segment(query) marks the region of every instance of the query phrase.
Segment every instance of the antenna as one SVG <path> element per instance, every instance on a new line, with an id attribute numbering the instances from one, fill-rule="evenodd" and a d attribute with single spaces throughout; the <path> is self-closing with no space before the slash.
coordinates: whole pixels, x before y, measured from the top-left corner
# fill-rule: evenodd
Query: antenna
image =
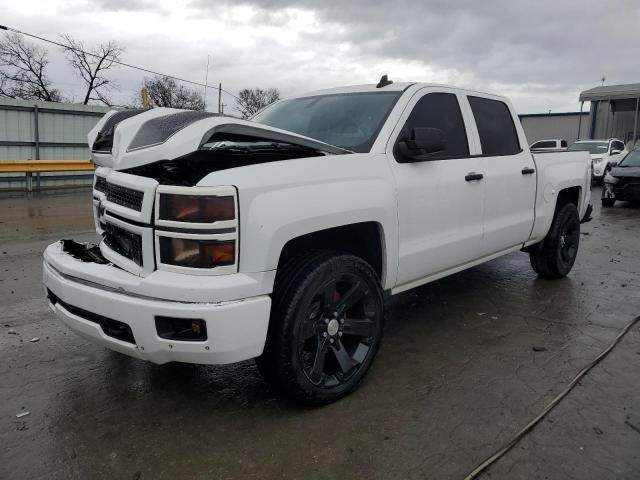
<path id="1" fill-rule="evenodd" d="M 393 81 L 388 79 L 388 75 L 386 74 L 384 74 L 376 86 L 376 88 L 382 88 L 386 86 L 390 85 L 394 82 Z"/>

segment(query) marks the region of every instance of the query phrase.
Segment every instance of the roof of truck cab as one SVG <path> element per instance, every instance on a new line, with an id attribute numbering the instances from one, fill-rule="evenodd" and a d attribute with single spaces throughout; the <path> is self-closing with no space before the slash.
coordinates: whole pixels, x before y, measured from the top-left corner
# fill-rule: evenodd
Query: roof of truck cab
<path id="1" fill-rule="evenodd" d="M 352 93 L 383 92 L 401 92 L 406 90 L 410 87 L 418 88 L 431 87 L 453 89 L 458 90 L 467 94 L 476 94 L 484 96 L 491 96 L 505 99 L 503 96 L 491 93 L 478 91 L 471 89 L 463 88 L 451 85 L 421 82 L 395 82 L 391 84 L 380 88 L 375 84 L 356 85 L 333 88 L 301 93 L 297 95 L 290 96 L 285 99 L 302 98 L 324 95 Z"/>
<path id="2" fill-rule="evenodd" d="M 287 98 L 301 98 L 322 95 L 350 93 L 379 92 L 394 92 L 403 91 L 410 86 L 415 84 L 415 82 L 401 82 L 397 83 L 393 83 L 384 87 L 377 88 L 375 84 L 356 85 L 332 88 L 303 93 Z"/>

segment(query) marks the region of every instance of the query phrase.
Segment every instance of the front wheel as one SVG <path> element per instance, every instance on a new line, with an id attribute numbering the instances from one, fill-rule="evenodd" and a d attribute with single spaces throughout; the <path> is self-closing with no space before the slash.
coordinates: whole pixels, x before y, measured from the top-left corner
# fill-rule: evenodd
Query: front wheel
<path id="1" fill-rule="evenodd" d="M 376 274 L 369 264 L 355 256 L 323 251 L 310 254 L 291 261 L 276 279 L 268 337 L 263 354 L 257 359 L 258 367 L 268 381 L 297 401 L 312 405 L 321 405 L 335 401 L 350 392 L 360 382 L 371 365 L 379 347 L 383 329 L 383 294 Z"/>
<path id="2" fill-rule="evenodd" d="M 574 204 L 568 203 L 557 210 L 549 231 L 543 242 L 530 249 L 530 261 L 533 269 L 540 276 L 546 278 L 563 278 L 572 270 L 578 252 L 580 237 L 580 223 L 578 211 Z"/>

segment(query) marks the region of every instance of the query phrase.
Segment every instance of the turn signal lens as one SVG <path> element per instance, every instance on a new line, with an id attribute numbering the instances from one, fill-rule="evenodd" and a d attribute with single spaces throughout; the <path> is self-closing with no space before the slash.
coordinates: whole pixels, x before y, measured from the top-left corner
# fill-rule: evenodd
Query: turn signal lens
<path id="1" fill-rule="evenodd" d="M 198 240 L 168 237 L 159 237 L 160 261 L 165 264 L 194 268 L 211 268 L 219 266 L 233 265 L 235 262 L 235 241 Z"/>
<path id="2" fill-rule="evenodd" d="M 160 194 L 159 207 L 159 219 L 164 220 L 180 222 L 197 223 L 212 223 L 218 221 L 233 220 L 235 217 L 235 208 L 234 197 L 230 196 L 183 195 L 175 194 Z"/>

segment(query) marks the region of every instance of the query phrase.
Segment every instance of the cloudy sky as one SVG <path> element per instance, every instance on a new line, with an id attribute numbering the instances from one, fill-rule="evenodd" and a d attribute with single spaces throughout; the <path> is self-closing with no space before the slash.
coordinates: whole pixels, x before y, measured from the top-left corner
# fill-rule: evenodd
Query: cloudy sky
<path id="1" fill-rule="evenodd" d="M 223 88 L 235 93 L 242 87 L 278 87 L 284 96 L 320 88 L 376 82 L 383 72 L 398 81 L 419 81 L 445 83 L 508 95 L 520 113 L 577 110 L 579 91 L 598 85 L 604 75 L 608 84 L 639 82 L 638 50 L 640 43 L 640 3 L 636 0 L 414 0 L 377 1 L 367 0 L 59 0 L 0 0 L 0 24 L 52 39 L 67 33 L 92 45 L 112 38 L 126 49 L 122 61 L 204 83 L 207 59 L 210 55 L 209 83 L 223 82 Z M 81 95 L 80 83 L 55 47 L 50 45 L 50 78 L 68 97 Z M 129 102 L 146 74 L 120 67 L 111 74 L 120 87 L 111 97 L 124 104 Z M 208 104 L 215 105 L 217 93 L 208 93 Z M 232 107 L 233 99 L 225 95 L 223 101 Z"/>

